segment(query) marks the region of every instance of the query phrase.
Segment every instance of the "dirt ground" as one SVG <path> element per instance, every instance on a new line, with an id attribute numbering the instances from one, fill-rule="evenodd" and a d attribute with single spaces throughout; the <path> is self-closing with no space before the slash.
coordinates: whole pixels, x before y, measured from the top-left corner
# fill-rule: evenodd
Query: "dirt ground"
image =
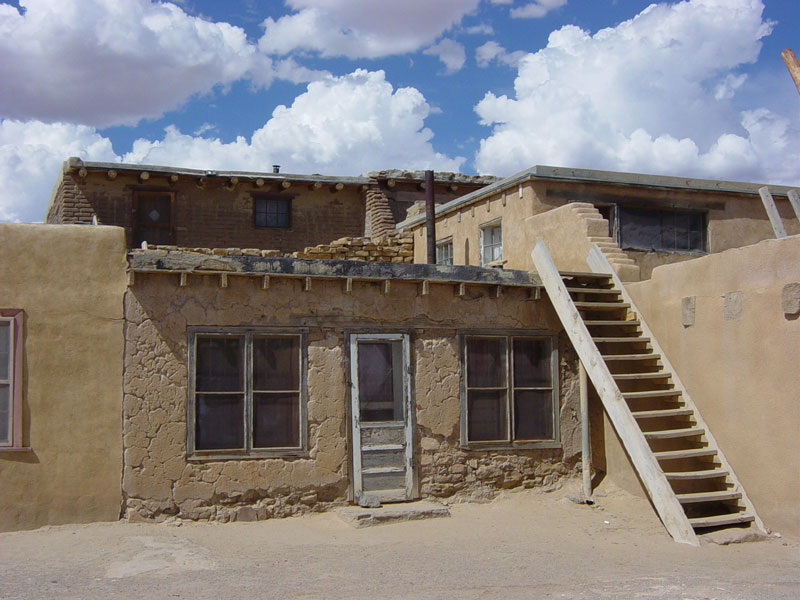
<path id="1" fill-rule="evenodd" d="M 525 491 L 506 494 L 489 504 L 459 504 L 451 507 L 451 517 L 354 529 L 332 513 L 253 523 L 128 524 L 123 522 L 49 527 L 33 531 L 0 534 L 0 599 L 174 598 L 209 599 L 237 598 L 346 599 L 420 598 L 441 599 L 601 599 L 662 598 L 687 600 L 800 599 L 800 540 L 781 538 L 723 546 L 705 543 L 698 548 L 673 543 L 665 532 L 646 501 L 609 488 L 594 507 L 574 503 L 566 497 L 576 489 L 569 487 L 552 493 Z"/>

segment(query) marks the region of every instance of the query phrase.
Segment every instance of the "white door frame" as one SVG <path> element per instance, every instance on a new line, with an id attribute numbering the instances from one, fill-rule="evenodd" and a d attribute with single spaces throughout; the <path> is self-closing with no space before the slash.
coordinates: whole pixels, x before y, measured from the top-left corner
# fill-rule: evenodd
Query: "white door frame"
<path id="1" fill-rule="evenodd" d="M 405 498 L 398 498 L 397 501 L 414 499 L 416 493 L 413 454 L 413 414 L 414 408 L 411 387 L 410 335 L 405 333 L 353 333 L 349 335 L 350 355 L 351 420 L 354 499 L 357 503 L 363 492 L 361 436 L 361 430 L 358 382 L 358 343 L 362 341 L 401 341 L 403 366 L 402 371 L 403 411 L 405 475 Z M 378 423 L 369 426 L 375 428 L 388 427 L 390 422 L 383 424 Z M 380 493 L 368 492 L 377 495 L 381 501 L 392 501 L 380 497 Z"/>

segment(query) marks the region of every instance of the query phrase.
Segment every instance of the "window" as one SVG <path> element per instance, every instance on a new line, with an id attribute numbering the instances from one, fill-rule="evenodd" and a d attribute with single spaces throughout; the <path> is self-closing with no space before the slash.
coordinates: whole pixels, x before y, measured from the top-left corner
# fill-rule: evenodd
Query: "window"
<path id="1" fill-rule="evenodd" d="M 236 457 L 299 454 L 305 446 L 305 344 L 304 335 L 256 331 L 236 332 L 210 332 L 196 331 L 190 333 L 190 368 L 191 378 L 189 424 L 189 449 L 197 458 L 210 455 Z"/>
<path id="2" fill-rule="evenodd" d="M 552 336 L 502 335 L 481 335 L 464 335 L 463 346 L 463 365 L 464 379 L 462 403 L 462 440 L 466 445 L 509 446 L 557 446 L 559 438 L 558 427 L 558 390 L 554 382 L 557 376 L 557 357 Z"/>
<path id="3" fill-rule="evenodd" d="M 436 264 L 443 265 L 453 265 L 453 242 L 451 238 L 436 243 Z"/>
<path id="4" fill-rule="evenodd" d="M 490 263 L 495 261 L 502 260 L 503 256 L 502 247 L 502 230 L 500 222 L 494 222 L 489 224 L 482 226 L 480 231 L 481 251 L 481 266 L 486 266 Z"/>
<path id="5" fill-rule="evenodd" d="M 701 212 L 655 210 L 623 207 L 619 206 L 618 211 L 619 241 L 621 247 L 625 249 L 669 251 L 667 252 L 684 251 L 702 252 L 706 250 L 706 214 Z"/>
<path id="6" fill-rule="evenodd" d="M 283 228 L 289 228 L 291 225 L 291 197 L 279 196 L 254 196 L 254 218 L 256 227 Z"/>
<path id="7" fill-rule="evenodd" d="M 0 451 L 4 448 L 22 448 L 22 433 L 21 429 L 22 413 L 22 345 L 23 341 L 22 328 L 22 311 L 15 309 L 0 309 Z"/>
<path id="8" fill-rule="evenodd" d="M 134 245 L 138 247 L 143 242 L 154 245 L 170 245 L 174 243 L 174 237 L 172 217 L 173 193 L 168 191 L 140 191 L 134 191 L 133 204 L 135 216 L 134 231 Z"/>

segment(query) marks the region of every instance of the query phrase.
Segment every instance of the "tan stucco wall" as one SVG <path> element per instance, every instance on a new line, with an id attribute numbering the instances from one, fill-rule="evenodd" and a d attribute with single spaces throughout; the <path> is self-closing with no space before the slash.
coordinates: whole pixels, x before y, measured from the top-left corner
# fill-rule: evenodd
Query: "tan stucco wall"
<path id="1" fill-rule="evenodd" d="M 614 203 L 626 206 L 650 207 L 654 209 L 691 209 L 708 211 L 708 253 L 715 253 L 775 237 L 759 195 L 612 184 L 538 179 L 524 182 L 519 186 L 480 199 L 437 218 L 436 227 L 436 240 L 453 239 L 455 264 L 480 264 L 480 226 L 500 218 L 503 226 L 503 251 L 506 268 L 532 270 L 530 253 L 538 231 L 525 231 L 540 222 L 526 219 L 570 202 L 588 202 L 596 205 Z M 653 268 L 658 265 L 697 258 L 698 254 L 626 251 L 641 269 L 641 278 L 648 278 Z M 786 197 L 776 196 L 775 201 L 787 232 L 791 235 L 800 234 L 800 226 Z M 426 262 L 425 226 L 424 221 L 408 229 L 415 234 L 415 263 Z M 561 243 L 572 244 L 574 239 L 566 232 Z"/>
<path id="2" fill-rule="evenodd" d="M 111 227 L 0 224 L 0 308 L 24 308 L 24 356 L 23 443 L 31 452 L 15 453 L 0 451 L 0 530 L 27 529 L 44 525 L 118 519 L 121 507 L 121 416 L 123 333 L 122 323 L 126 265 L 124 230 Z"/>
<path id="3" fill-rule="evenodd" d="M 800 235 L 780 240 L 771 240 L 678 264 L 657 267 L 650 281 L 629 284 L 628 288 L 643 315 L 690 394 L 766 525 L 785 534 L 800 535 L 800 447 L 800 370 L 797 365 L 800 354 L 800 318 L 784 314 L 781 304 L 782 288 L 788 283 L 800 283 Z M 724 314 L 725 293 L 742 292 L 742 310 L 740 319 L 726 320 Z M 696 304 L 694 325 L 682 326 L 681 299 L 694 295 Z"/>
<path id="4" fill-rule="evenodd" d="M 136 274 L 135 284 L 126 295 L 126 352 L 124 419 L 124 487 L 128 516 L 160 519 L 172 514 L 198 519 L 266 518 L 319 509 L 347 500 L 350 487 L 345 346 L 348 332 L 378 330 L 410 333 L 416 414 L 415 448 L 421 496 L 487 493 L 502 487 L 549 485 L 576 467 L 580 452 L 575 356 L 562 333 L 559 340 L 562 448 L 497 452 L 462 450 L 459 446 L 460 395 L 459 329 L 532 329 L 559 332 L 561 327 L 547 300 L 529 300 L 526 290 L 509 288 L 498 299 L 489 287 L 468 286 L 465 298 L 455 297 L 452 285 L 431 284 L 427 295 L 419 295 L 419 284 L 393 280 L 389 294 L 381 294 L 381 284 L 353 281 L 353 292 L 345 293 L 343 281 L 314 279 L 310 292 L 302 292 L 300 280 L 273 277 L 268 290 L 261 289 L 259 278 L 229 277 L 227 288 L 220 288 L 218 276 L 190 275 L 187 287 L 179 287 L 177 275 Z M 191 461 L 186 459 L 187 347 L 189 326 L 308 327 L 308 457 Z"/>

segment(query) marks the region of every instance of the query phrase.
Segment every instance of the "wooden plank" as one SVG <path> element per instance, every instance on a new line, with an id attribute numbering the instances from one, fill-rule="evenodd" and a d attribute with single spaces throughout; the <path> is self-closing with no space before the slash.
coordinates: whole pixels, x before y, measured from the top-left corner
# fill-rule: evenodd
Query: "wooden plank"
<path id="1" fill-rule="evenodd" d="M 660 354 L 649 353 L 647 354 L 634 354 L 612 355 L 603 355 L 603 357 L 606 362 L 611 361 L 637 361 L 656 360 L 661 358 Z"/>
<path id="2" fill-rule="evenodd" d="M 608 326 L 639 326 L 639 320 L 590 320 L 592 319 L 583 321 L 588 326 L 586 327 L 601 326 L 605 327 Z"/>
<path id="3" fill-rule="evenodd" d="M 708 470 L 692 471 L 670 472 L 666 472 L 666 477 L 670 480 L 694 480 L 720 478 L 726 477 L 728 475 L 728 471 L 724 469 L 712 469 Z"/>
<path id="4" fill-rule="evenodd" d="M 651 338 L 653 350 L 662 356 L 663 370 L 672 373 L 672 380 L 674 387 L 682 392 L 682 401 L 686 407 L 693 410 L 693 420 L 699 426 L 704 428 L 706 439 L 710 447 L 716 450 L 716 459 L 720 462 L 720 466 L 729 472 L 729 481 L 733 484 L 733 488 L 743 492 L 742 502 L 747 510 L 753 517 L 754 522 L 759 531 L 765 532 L 764 526 L 747 494 L 703 418 L 670 361 L 663 353 L 662 349 L 628 292 L 599 248 L 594 244 L 587 257 L 587 261 L 592 269 L 600 272 L 609 273 L 615 284 L 622 293 L 622 298 L 632 306 L 632 311 L 638 315 L 641 322 L 642 333 Z"/>
<path id="5" fill-rule="evenodd" d="M 706 431 L 700 427 L 688 427 L 690 428 L 673 429 L 669 430 L 651 431 L 644 432 L 645 438 L 650 440 L 669 439 L 688 437 L 695 437 L 703 435 Z"/>
<path id="6" fill-rule="evenodd" d="M 649 343 L 650 339 L 648 337 L 640 336 L 632 337 L 591 337 L 595 343 Z"/>
<path id="7" fill-rule="evenodd" d="M 796 190 L 793 189 L 788 191 L 787 195 L 793 209 L 798 220 L 800 220 L 800 193 Z"/>
<path id="8" fill-rule="evenodd" d="M 613 374 L 615 380 L 629 381 L 642 380 L 668 379 L 672 376 L 669 373 L 661 371 L 662 372 L 650 373 L 641 373 Z"/>
<path id="9" fill-rule="evenodd" d="M 776 238 L 778 239 L 787 237 L 786 231 L 772 196 L 767 186 L 759 188 L 759 194 L 773 229 Z"/>
<path id="10" fill-rule="evenodd" d="M 692 409 L 686 408 L 680 408 L 678 409 L 665 409 L 659 410 L 635 411 L 632 413 L 635 419 L 660 418 L 664 418 L 682 416 L 689 416 L 693 414 Z"/>
<path id="11" fill-rule="evenodd" d="M 689 519 L 690 524 L 694 527 L 698 528 L 737 524 L 755 521 L 756 517 L 751 513 L 745 512 L 731 514 L 694 518 Z"/>
<path id="12" fill-rule="evenodd" d="M 629 304 L 621 302 L 601 302 L 579 301 L 574 303 L 577 308 L 590 311 L 595 310 L 607 310 L 624 309 L 631 308 Z"/>
<path id="13" fill-rule="evenodd" d="M 723 501 L 735 500 L 741 498 L 741 492 L 735 491 L 714 491 L 710 492 L 691 493 L 681 494 L 677 494 L 678 500 L 683 504 L 706 502 Z"/>
<path id="14" fill-rule="evenodd" d="M 627 399 L 648 398 L 677 396 L 681 395 L 681 390 L 670 389 L 668 390 L 642 391 L 636 392 L 623 392 L 623 396 Z"/>
<path id="15" fill-rule="evenodd" d="M 689 449 L 669 451 L 655 452 L 654 454 L 657 460 L 676 460 L 680 459 L 713 456 L 717 454 L 717 451 L 713 448 L 705 448 Z"/>
<path id="16" fill-rule="evenodd" d="M 553 305 L 606 410 L 650 498 L 668 532 L 676 541 L 697 546 L 699 543 L 672 489 L 605 363 L 568 292 L 543 240 L 539 240 L 531 254 L 532 259 Z"/>

